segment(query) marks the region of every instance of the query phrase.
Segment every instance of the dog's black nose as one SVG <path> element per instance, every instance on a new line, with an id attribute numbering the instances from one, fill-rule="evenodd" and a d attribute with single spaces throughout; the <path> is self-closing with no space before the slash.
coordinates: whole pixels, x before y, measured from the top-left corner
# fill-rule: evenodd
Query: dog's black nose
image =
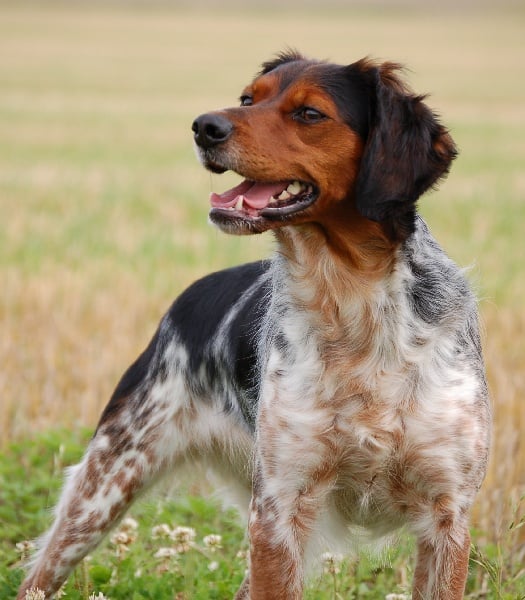
<path id="1" fill-rule="evenodd" d="M 194 133 L 194 139 L 198 146 L 205 149 L 210 148 L 226 141 L 230 136 L 233 130 L 233 125 L 229 120 L 222 116 L 211 113 L 207 113 L 196 118 L 192 125 L 192 130 Z"/>

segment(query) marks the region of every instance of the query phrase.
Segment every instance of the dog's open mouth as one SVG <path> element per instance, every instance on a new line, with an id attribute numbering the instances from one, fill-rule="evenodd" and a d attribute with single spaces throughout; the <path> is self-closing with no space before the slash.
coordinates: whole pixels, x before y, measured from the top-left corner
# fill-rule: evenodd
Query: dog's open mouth
<path id="1" fill-rule="evenodd" d="M 238 217 L 250 220 L 262 217 L 266 219 L 280 219 L 303 210 L 312 204 L 317 198 L 317 192 L 312 184 L 296 181 L 288 182 L 264 183 L 245 180 L 238 185 L 222 194 L 212 193 L 210 197 L 212 208 L 210 215 L 212 219 L 214 215 L 229 216 L 233 218 Z"/>

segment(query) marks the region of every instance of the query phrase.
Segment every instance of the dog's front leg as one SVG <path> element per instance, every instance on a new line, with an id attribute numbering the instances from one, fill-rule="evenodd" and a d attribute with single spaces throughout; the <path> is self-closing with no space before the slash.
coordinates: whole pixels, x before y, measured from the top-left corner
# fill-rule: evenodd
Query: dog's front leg
<path id="1" fill-rule="evenodd" d="M 315 510 L 302 515 L 298 493 L 296 499 L 287 505 L 279 497 L 266 493 L 263 486 L 252 498 L 249 525 L 250 555 L 249 593 L 245 596 L 251 600 L 266 600 L 275 599 L 298 600 L 302 597 L 303 575 L 303 553 L 310 523 L 306 522 L 311 518 L 313 522 Z M 295 503 L 296 509 L 291 508 Z"/>
<path id="2" fill-rule="evenodd" d="M 470 535 L 466 525 L 452 535 L 448 530 L 441 531 L 430 541 L 423 539 L 418 539 L 418 551 L 417 562 L 414 577 L 412 599 L 417 600 L 461 600 L 464 596 L 465 585 L 467 580 L 470 549 Z"/>
<path id="3" fill-rule="evenodd" d="M 327 497 L 333 487 L 336 472 L 334 448 L 317 434 L 320 423 L 316 420 L 304 420 L 289 406 L 287 412 L 280 412 L 276 405 L 262 407 L 259 416 L 257 443 L 257 455 L 249 524 L 250 552 L 250 573 L 237 595 L 237 599 L 264 600 L 297 600 L 302 599 L 305 549 Z"/>

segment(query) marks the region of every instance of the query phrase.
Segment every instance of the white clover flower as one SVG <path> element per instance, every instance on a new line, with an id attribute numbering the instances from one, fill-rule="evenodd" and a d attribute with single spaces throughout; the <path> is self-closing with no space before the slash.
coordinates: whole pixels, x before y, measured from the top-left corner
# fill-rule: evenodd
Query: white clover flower
<path id="1" fill-rule="evenodd" d="M 222 548 L 222 536 L 217 534 L 211 534 L 204 537 L 203 540 L 204 546 L 209 549 L 212 553 L 217 550 Z"/>
<path id="2" fill-rule="evenodd" d="M 29 540 L 24 540 L 26 541 L 18 542 L 15 546 L 17 551 L 21 556 L 22 560 L 28 558 L 31 553 L 35 548 L 35 543 Z"/>
<path id="3" fill-rule="evenodd" d="M 125 531 L 118 530 L 110 538 L 111 543 L 115 545 L 122 545 L 127 546 L 134 542 L 136 538 L 136 536 Z"/>
<path id="4" fill-rule="evenodd" d="M 178 554 L 176 549 L 171 547 L 162 547 L 154 554 L 154 558 L 169 558 L 174 557 Z"/>
<path id="5" fill-rule="evenodd" d="M 127 553 L 131 544 L 135 541 L 137 536 L 132 533 L 120 530 L 118 530 L 110 536 L 110 541 L 115 547 L 116 545 L 115 552 L 116 556 L 120 559 Z"/>
<path id="6" fill-rule="evenodd" d="M 181 526 L 177 526 L 171 531 L 170 536 L 174 541 L 181 543 L 189 543 L 193 541 L 196 537 L 196 533 L 193 528 Z"/>
<path id="7" fill-rule="evenodd" d="M 176 543 L 176 548 L 177 552 L 181 554 L 189 551 L 192 544 L 196 536 L 196 532 L 193 528 L 181 526 L 178 526 L 172 530 L 170 534 L 170 538 Z"/>
<path id="8" fill-rule="evenodd" d="M 208 570 L 212 572 L 216 571 L 219 567 L 219 563 L 217 561 L 213 561 L 208 564 Z"/>
<path id="9" fill-rule="evenodd" d="M 153 539 L 165 538 L 170 537 L 172 529 L 168 525 L 164 523 L 153 527 L 151 531 Z"/>
<path id="10" fill-rule="evenodd" d="M 101 592 L 99 592 L 98 595 L 95 595 L 95 593 L 93 593 L 89 596 L 89 600 L 110 600 Z"/>
<path id="11" fill-rule="evenodd" d="M 344 558 L 341 554 L 333 554 L 329 552 L 325 552 L 321 556 L 323 567 L 324 572 L 334 575 L 339 573 L 341 564 Z"/>
<path id="12" fill-rule="evenodd" d="M 138 528 L 138 522 L 134 519 L 130 517 L 125 517 L 118 528 L 122 531 L 124 531 L 130 533 L 137 530 Z"/>
<path id="13" fill-rule="evenodd" d="M 44 591 L 38 588 L 31 588 L 25 592 L 25 600 L 46 600 Z"/>

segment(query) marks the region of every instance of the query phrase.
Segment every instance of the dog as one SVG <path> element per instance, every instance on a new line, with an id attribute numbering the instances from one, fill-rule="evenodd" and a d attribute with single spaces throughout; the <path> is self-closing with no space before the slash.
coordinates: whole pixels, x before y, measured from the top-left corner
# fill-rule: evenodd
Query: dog
<path id="1" fill-rule="evenodd" d="M 210 221 L 228 234 L 245 235 L 273 231 L 278 246 L 273 258 L 216 272 L 192 284 L 172 305 L 146 349 L 123 376 L 102 415 L 82 462 L 69 471 L 52 527 L 44 537 L 18 598 L 31 588 L 39 588 L 51 597 L 75 566 L 123 516 L 135 497 L 188 460 L 198 459 L 239 484 L 249 503 L 250 568 L 236 599 L 301 599 L 306 565 L 333 535 L 343 542 L 386 539 L 403 526 L 416 537 L 417 552 L 412 599 L 451 600 L 463 598 L 469 562 L 469 511 L 486 472 L 491 417 L 479 334 L 476 301 L 460 269 L 444 253 L 417 212 L 416 200 L 447 174 L 457 151 L 451 136 L 425 102 L 405 85 L 398 64 L 364 59 L 346 66 L 308 59 L 294 51 L 286 51 L 267 62 L 242 93 L 239 106 L 198 116 L 192 126 L 196 149 L 203 166 L 217 174 L 231 169 L 244 179 L 235 189 L 211 195 Z"/>

